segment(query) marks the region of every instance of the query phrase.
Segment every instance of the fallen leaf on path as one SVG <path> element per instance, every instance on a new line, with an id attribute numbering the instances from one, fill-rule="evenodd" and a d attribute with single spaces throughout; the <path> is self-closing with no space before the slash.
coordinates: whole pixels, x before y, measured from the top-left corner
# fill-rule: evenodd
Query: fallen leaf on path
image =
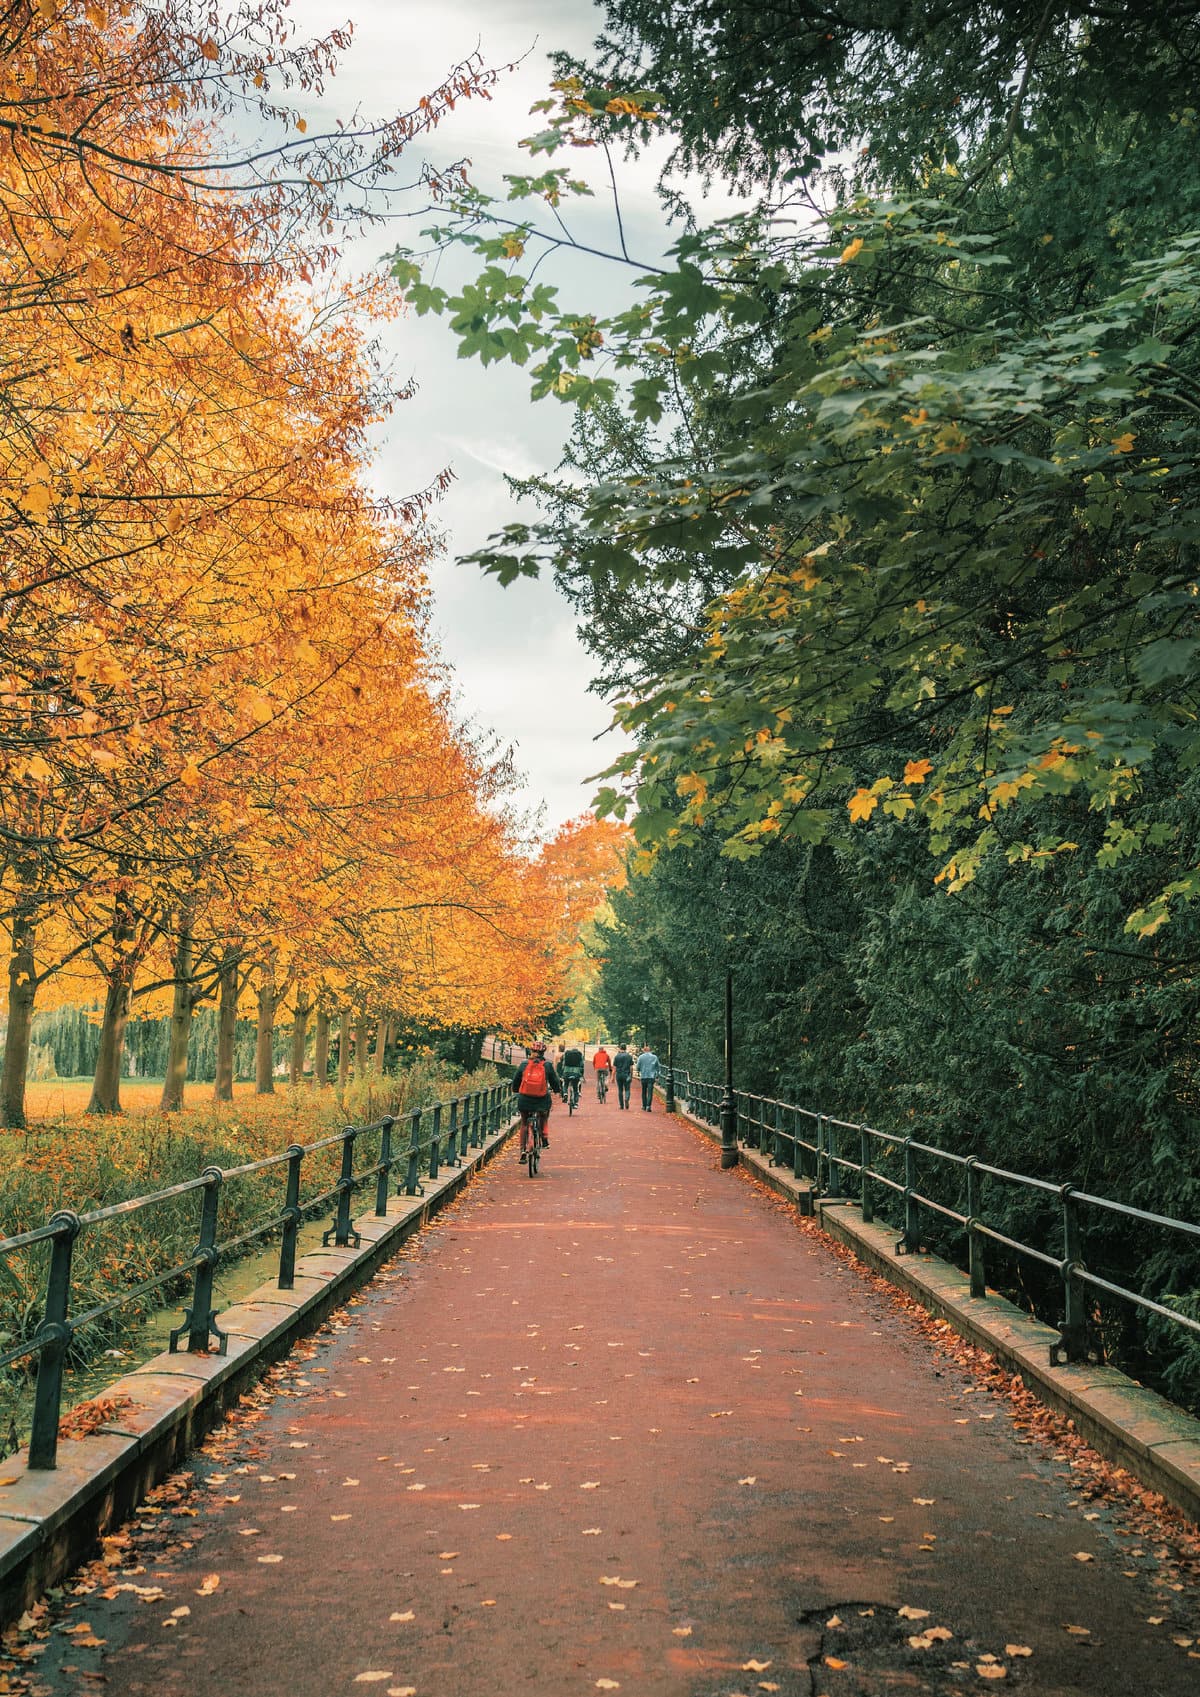
<path id="1" fill-rule="evenodd" d="M 741 1665 L 741 1671 L 765 1672 L 772 1665 L 770 1660 L 762 1661 L 752 1659 Z"/>
<path id="2" fill-rule="evenodd" d="M 460 1503 L 457 1505 L 460 1510 L 466 1511 L 479 1509 L 481 1505 L 478 1503 L 470 1503 Z M 536 1487 L 539 1489 L 549 1489 L 548 1485 Z"/>
<path id="3" fill-rule="evenodd" d="M 912 1499 L 913 1503 L 920 1506 L 933 1506 L 937 1499 L 929 1499 L 917 1497 Z"/>
<path id="4" fill-rule="evenodd" d="M 835 1613 L 825 1623 L 827 1628 L 832 1629 L 841 1627 L 843 1623 L 840 1617 Z"/>
<path id="5" fill-rule="evenodd" d="M 673 1629 L 673 1635 L 681 1637 L 686 1637 L 692 1635 L 693 1629 L 689 1626 L 684 1626 Z"/>
<path id="6" fill-rule="evenodd" d="M 393 1612 L 389 1617 L 390 1622 L 407 1622 L 415 1619 L 415 1611 L 411 1610 L 400 1612 Z"/>
<path id="7" fill-rule="evenodd" d="M 585 1481 L 578 1487 L 582 1490 L 591 1490 L 599 1488 L 600 1482 L 598 1481 Z"/>
<path id="8" fill-rule="evenodd" d="M 511 1541 L 513 1535 L 505 1532 L 503 1533 L 496 1534 L 497 1541 Z"/>
<path id="9" fill-rule="evenodd" d="M 1033 1653 L 1031 1647 L 1017 1644 L 1005 1644 L 1005 1654 L 1011 1657 L 1029 1657 Z"/>
<path id="10" fill-rule="evenodd" d="M 823 1658 L 824 1665 L 836 1671 L 844 1669 L 848 1665 L 846 1661 L 835 1657 L 827 1656 Z"/>
<path id="11" fill-rule="evenodd" d="M 975 1668 L 977 1675 L 982 1678 L 993 1679 L 1007 1678 L 1007 1668 L 997 1663 L 984 1663 L 980 1662 Z M 990 1418 L 985 1416 L 980 1418 Z"/>
<path id="12" fill-rule="evenodd" d="M 606 1678 L 600 1678 L 595 1683 L 597 1689 L 609 1691 L 620 1689 L 620 1683 Z"/>
<path id="13" fill-rule="evenodd" d="M 917 1608 L 907 1605 L 899 1607 L 897 1612 L 900 1619 L 918 1620 L 927 1618 L 930 1613 L 929 1609 Z"/>
<path id="14" fill-rule="evenodd" d="M 1074 1560 L 1084 1563 L 1091 1562 L 1094 1558 L 1092 1554 L 1087 1552 L 1076 1552 L 1074 1556 Z"/>
<path id="15" fill-rule="evenodd" d="M 598 1528 L 587 1528 L 582 1530 L 581 1535 L 588 1536 L 600 1535 L 602 1529 Z"/>
<path id="16" fill-rule="evenodd" d="M 626 1579 L 616 1576 L 601 1576 L 599 1583 L 606 1586 L 615 1586 L 622 1589 L 628 1589 L 636 1586 L 639 1581 L 632 1579 Z"/>
<path id="17" fill-rule="evenodd" d="M 757 1484 L 757 1476 L 747 1476 L 738 1480 L 738 1484 L 744 1486 Z"/>
<path id="18" fill-rule="evenodd" d="M 1090 1635 L 1090 1629 L 1084 1626 L 1074 1625 L 1064 1623 L 1064 1630 L 1070 1634 L 1080 1636 Z"/>
<path id="19" fill-rule="evenodd" d="M 724 1410 L 714 1411 L 710 1412 L 709 1417 L 714 1419 L 732 1416 L 734 1410 L 726 1409 Z"/>
<path id="20" fill-rule="evenodd" d="M 338 1514 L 329 1516 L 332 1522 L 341 1522 L 350 1520 L 352 1516 L 348 1514 Z"/>
<path id="21" fill-rule="evenodd" d="M 217 1572 L 205 1576 L 200 1585 L 196 1590 L 196 1594 L 203 1596 L 211 1595 L 220 1587 L 221 1577 Z"/>
<path id="22" fill-rule="evenodd" d="M 257 1557 L 257 1561 L 261 1564 L 275 1564 L 280 1563 L 284 1560 L 281 1554 L 268 1554 Z"/>
<path id="23" fill-rule="evenodd" d="M 625 1603 L 613 1602 L 609 1602 L 608 1607 L 611 1611 L 618 1612 L 623 1612 L 627 1609 Z"/>
<path id="24" fill-rule="evenodd" d="M 386 1697 L 416 1697 L 416 1688 L 410 1686 L 406 1687 L 389 1687 L 387 1691 Z"/>

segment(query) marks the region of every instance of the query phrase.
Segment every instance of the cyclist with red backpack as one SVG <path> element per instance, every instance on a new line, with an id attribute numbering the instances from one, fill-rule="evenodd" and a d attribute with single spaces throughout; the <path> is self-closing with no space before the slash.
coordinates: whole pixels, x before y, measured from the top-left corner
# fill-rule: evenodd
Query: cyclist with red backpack
<path id="1" fill-rule="evenodd" d="M 517 1105 L 521 1118 L 520 1160 L 524 1161 L 528 1152 L 529 1136 L 529 1116 L 536 1111 L 541 1114 L 543 1141 L 548 1145 L 546 1127 L 552 1104 L 552 1091 L 562 1096 L 563 1086 L 553 1065 L 546 1057 L 546 1044 L 538 1042 L 529 1045 L 527 1058 L 517 1069 L 512 1082 L 512 1088 L 517 1097 Z"/>

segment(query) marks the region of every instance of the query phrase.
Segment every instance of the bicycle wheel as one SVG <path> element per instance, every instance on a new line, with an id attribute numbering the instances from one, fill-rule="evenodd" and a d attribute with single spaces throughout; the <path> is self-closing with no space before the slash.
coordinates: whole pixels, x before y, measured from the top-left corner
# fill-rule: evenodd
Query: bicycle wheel
<path id="1" fill-rule="evenodd" d="M 526 1164 L 529 1178 L 535 1176 L 538 1168 L 541 1142 L 541 1124 L 540 1115 L 533 1115 L 530 1121 L 530 1141 Z"/>

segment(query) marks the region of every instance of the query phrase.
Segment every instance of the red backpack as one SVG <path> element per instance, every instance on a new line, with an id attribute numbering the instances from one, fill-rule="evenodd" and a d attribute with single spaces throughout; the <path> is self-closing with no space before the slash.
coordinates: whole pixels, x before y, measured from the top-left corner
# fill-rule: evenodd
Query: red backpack
<path id="1" fill-rule="evenodd" d="M 545 1061 L 541 1058 L 530 1058 L 526 1063 L 521 1080 L 519 1094 L 527 1096 L 544 1096 L 548 1090 Z"/>

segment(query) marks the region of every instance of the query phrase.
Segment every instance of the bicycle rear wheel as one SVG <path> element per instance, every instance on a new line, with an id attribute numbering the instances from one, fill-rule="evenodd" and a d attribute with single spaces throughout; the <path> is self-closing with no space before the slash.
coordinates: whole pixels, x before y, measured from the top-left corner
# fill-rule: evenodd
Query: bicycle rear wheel
<path id="1" fill-rule="evenodd" d="M 541 1143 L 541 1122 L 540 1115 L 532 1115 L 530 1121 L 530 1140 L 526 1164 L 529 1178 L 537 1175 Z"/>

